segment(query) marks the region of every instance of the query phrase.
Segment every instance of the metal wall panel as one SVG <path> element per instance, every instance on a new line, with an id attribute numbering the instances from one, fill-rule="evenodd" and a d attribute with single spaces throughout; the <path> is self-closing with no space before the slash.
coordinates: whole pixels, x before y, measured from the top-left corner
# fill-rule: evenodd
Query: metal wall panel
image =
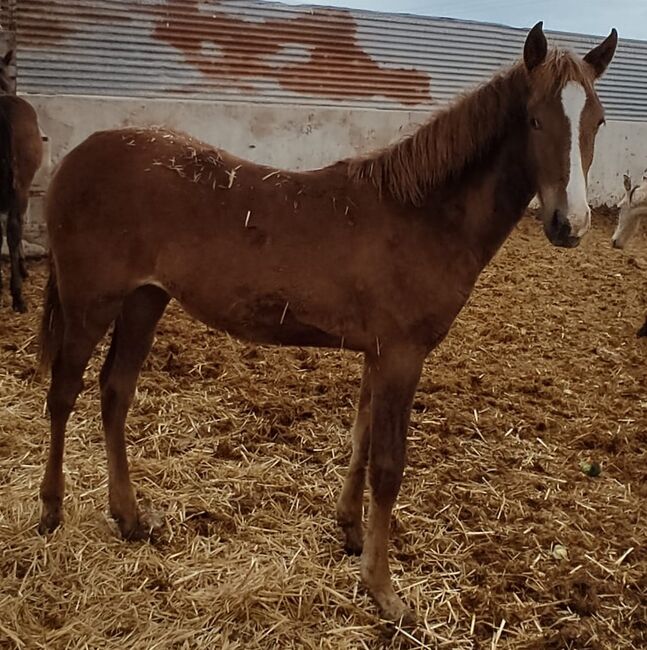
<path id="1" fill-rule="evenodd" d="M 337 106 L 430 111 L 519 57 L 527 30 L 457 20 L 386 14 L 245 0 L 20 0 L 17 13 L 19 92 L 27 93 L 73 94 L 181 98 L 322 106 Z M 612 66 L 598 86 L 609 118 L 647 121 L 647 42 L 622 40 Z M 602 39 L 573 34 L 546 32 L 552 42 L 584 53 Z"/>

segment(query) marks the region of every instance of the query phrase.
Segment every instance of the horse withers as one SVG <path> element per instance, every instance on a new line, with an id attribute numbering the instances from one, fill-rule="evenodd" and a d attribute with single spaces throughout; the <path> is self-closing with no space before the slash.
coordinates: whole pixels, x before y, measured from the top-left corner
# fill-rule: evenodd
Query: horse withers
<path id="1" fill-rule="evenodd" d="M 28 102 L 12 93 L 14 89 L 14 83 L 9 74 L 9 68 L 14 53 L 10 50 L 0 62 L 0 213 L 7 216 L 0 221 L 5 230 L 11 269 L 10 288 L 13 310 L 20 312 L 26 312 L 26 306 L 22 293 L 22 283 L 27 273 L 22 247 L 23 219 L 29 202 L 29 190 L 35 175 L 41 164 L 43 153 L 43 144 L 36 111 Z M 2 290 L 2 279 L 0 271 L 0 294 Z M 0 244 L 2 240 L 2 227 L 0 227 Z"/>
<path id="2" fill-rule="evenodd" d="M 437 113 L 409 138 L 375 153 L 306 172 L 283 171 L 255 164 L 176 132 L 160 128 L 129 128 L 95 133 L 66 156 L 51 182 L 45 205 L 52 257 L 41 331 L 42 367 L 51 369 L 48 403 L 52 438 L 41 490 L 41 532 L 51 531 L 61 522 L 64 485 L 62 466 L 66 425 L 81 387 L 84 370 L 96 345 L 114 322 L 112 341 L 100 374 L 101 404 L 108 461 L 109 507 L 125 538 L 144 538 L 150 534 L 139 512 L 130 478 L 125 443 L 125 422 L 140 370 L 152 344 L 155 328 L 172 297 L 201 322 L 245 340 L 270 344 L 347 348 L 365 355 L 350 465 L 336 509 L 348 552 L 361 554 L 360 577 L 386 617 L 394 620 L 412 616 L 392 586 L 388 558 L 389 524 L 402 479 L 411 405 L 426 356 L 442 341 L 472 291 L 477 278 L 520 219 L 534 194 L 540 194 L 545 235 L 556 246 L 575 247 L 591 225 L 585 180 L 593 157 L 595 137 L 605 115 L 593 85 L 612 59 L 618 39 L 615 30 L 583 58 L 561 50 L 549 50 L 540 22 L 527 34 L 522 60 Z M 371 489 L 367 525 L 363 532 L 363 495 L 366 481 Z"/>

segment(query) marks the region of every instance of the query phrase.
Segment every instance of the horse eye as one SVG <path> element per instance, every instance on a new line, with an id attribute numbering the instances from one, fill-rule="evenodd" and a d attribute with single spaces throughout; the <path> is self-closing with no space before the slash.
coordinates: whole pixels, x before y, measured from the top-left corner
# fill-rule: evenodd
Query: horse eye
<path id="1" fill-rule="evenodd" d="M 541 124 L 537 118 L 532 118 L 530 122 L 532 128 L 536 130 L 541 130 L 542 127 Z"/>

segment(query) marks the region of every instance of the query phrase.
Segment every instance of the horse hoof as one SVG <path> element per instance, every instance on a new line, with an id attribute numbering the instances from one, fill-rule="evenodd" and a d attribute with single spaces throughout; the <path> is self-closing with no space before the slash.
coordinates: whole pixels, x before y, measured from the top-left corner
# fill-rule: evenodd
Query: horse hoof
<path id="1" fill-rule="evenodd" d="M 350 556 L 361 556 L 363 548 L 363 533 L 360 513 L 359 517 L 353 516 L 345 506 L 341 498 L 337 506 L 337 523 L 343 532 L 345 553 Z"/>
<path id="2" fill-rule="evenodd" d="M 383 618 L 403 628 L 411 628 L 416 626 L 417 622 L 417 618 L 414 612 L 405 605 L 399 597 L 394 595 L 378 603 Z"/>
<path id="3" fill-rule="evenodd" d="M 27 312 L 27 308 L 25 303 L 22 299 L 18 300 L 14 299 L 12 305 L 13 309 L 15 312 L 23 314 Z"/>
<path id="4" fill-rule="evenodd" d="M 350 556 L 361 556 L 363 549 L 363 537 L 361 529 L 359 531 L 356 526 L 343 526 L 343 528 L 345 539 L 344 549 L 346 554 Z"/>
<path id="5" fill-rule="evenodd" d="M 129 517 L 128 519 L 112 514 L 112 519 L 116 522 L 121 538 L 126 541 L 148 541 L 151 535 L 151 528 L 144 523 L 138 514 L 134 517 Z"/>
<path id="6" fill-rule="evenodd" d="M 133 517 L 124 518 L 113 515 L 113 517 L 117 522 L 122 538 L 128 541 L 149 541 L 153 543 L 158 539 L 163 522 L 162 517 L 152 507 L 151 503 L 145 502 L 142 504 L 142 510 L 137 512 Z"/>
<path id="7" fill-rule="evenodd" d="M 122 538 L 127 541 L 149 541 L 153 535 L 153 530 L 141 524 L 137 524 L 136 526 L 125 529 L 121 529 Z"/>
<path id="8" fill-rule="evenodd" d="M 351 544 L 347 542 L 344 546 L 345 553 L 349 556 L 357 556 L 357 557 L 361 556 L 363 550 L 363 546 L 361 544 L 357 545 Z"/>
<path id="9" fill-rule="evenodd" d="M 366 558 L 362 558 L 363 563 L 360 570 L 362 577 L 362 581 L 369 593 L 380 610 L 383 618 L 397 625 L 409 627 L 416 625 L 416 615 L 404 603 L 395 592 L 389 580 L 388 582 L 380 581 L 377 585 L 370 580 L 370 574 L 364 563 Z"/>
<path id="10" fill-rule="evenodd" d="M 58 528 L 61 522 L 61 518 L 60 513 L 42 513 L 40 521 L 38 525 L 38 533 L 43 536 L 51 533 L 57 528 Z"/>

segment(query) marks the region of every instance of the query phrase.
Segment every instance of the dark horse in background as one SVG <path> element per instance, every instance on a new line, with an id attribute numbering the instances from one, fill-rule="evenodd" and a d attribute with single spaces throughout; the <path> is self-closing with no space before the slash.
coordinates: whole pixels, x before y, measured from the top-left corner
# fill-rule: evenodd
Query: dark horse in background
<path id="1" fill-rule="evenodd" d="M 50 449 L 41 490 L 41 532 L 51 531 L 61 522 L 64 487 L 63 460 L 65 432 L 91 353 L 114 322 L 112 342 L 100 375 L 102 416 L 107 450 L 109 505 L 124 538 L 144 538 L 150 532 L 139 512 L 130 478 L 125 443 L 125 422 L 140 370 L 153 342 L 155 329 L 171 297 L 202 322 L 245 340 L 273 344 L 346 348 L 364 353 L 364 365 L 350 466 L 336 511 L 348 551 L 361 554 L 360 576 L 387 618 L 410 617 L 391 582 L 388 555 L 390 517 L 402 481 L 410 410 L 425 358 L 443 339 L 473 290 L 477 278 L 515 226 L 536 192 L 542 198 L 544 231 L 554 246 L 575 247 L 591 225 L 585 182 L 593 157 L 595 137 L 605 115 L 593 85 L 612 59 L 618 41 L 616 31 L 584 57 L 549 48 L 540 23 L 528 33 L 522 60 L 439 112 L 410 137 L 377 153 L 305 172 L 283 171 L 255 164 L 170 130 L 129 128 L 95 133 L 66 156 L 51 181 L 45 207 L 52 259 L 41 330 L 41 361 L 52 373 L 47 401 L 51 426 Z M 370 491 L 367 528 L 363 532 L 363 495 L 367 477 Z"/>
<path id="2" fill-rule="evenodd" d="M 14 53 L 10 50 L 0 62 L 0 214 L 5 215 L 0 222 L 4 228 L 9 252 L 11 272 L 10 286 L 13 310 L 25 313 L 26 307 L 22 294 L 22 281 L 27 275 L 22 246 L 23 217 L 28 205 L 30 186 L 42 160 L 43 145 L 36 112 L 28 102 L 14 94 L 15 85 L 9 74 L 9 68 Z M 2 289 L 2 277 L 0 268 L 0 298 Z M 2 241 L 2 228 L 0 228 L 0 244 Z"/>

